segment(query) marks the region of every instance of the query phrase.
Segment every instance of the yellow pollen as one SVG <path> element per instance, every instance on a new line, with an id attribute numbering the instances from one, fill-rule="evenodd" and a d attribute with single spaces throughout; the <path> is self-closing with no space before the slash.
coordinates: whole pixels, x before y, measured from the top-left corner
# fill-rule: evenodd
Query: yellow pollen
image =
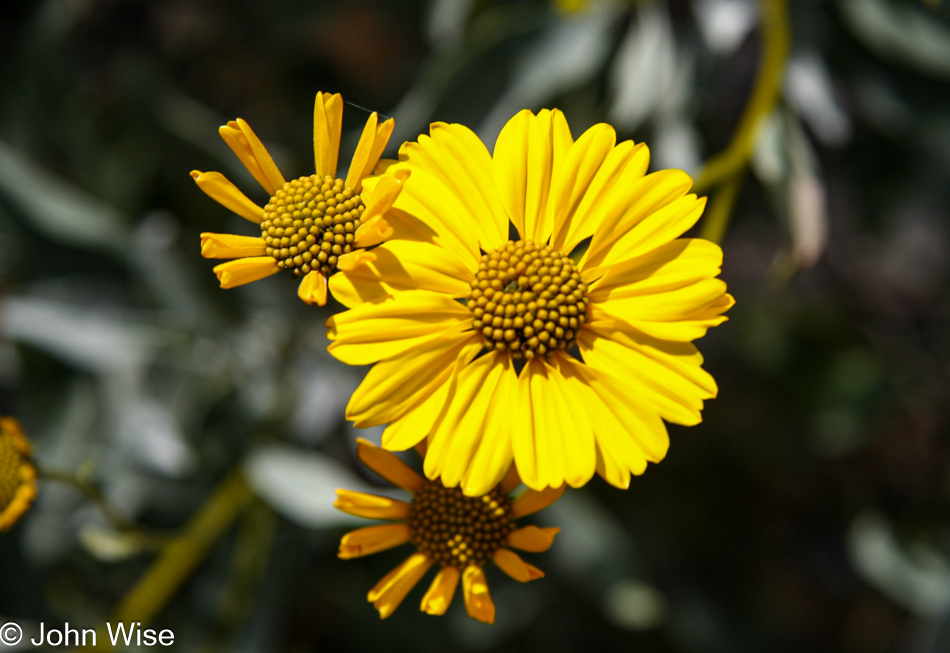
<path id="1" fill-rule="evenodd" d="M 264 219 L 260 225 L 266 246 L 265 253 L 275 259 L 279 268 L 291 270 L 298 278 L 318 269 L 325 277 L 334 273 L 339 256 L 352 251 L 356 231 L 365 208 L 359 195 L 344 185 L 343 180 L 312 175 L 287 182 L 270 200 L 264 209 Z"/>
<path id="2" fill-rule="evenodd" d="M 4 429 L 0 429 L 0 512 L 8 507 L 15 497 L 17 490 L 22 483 L 21 470 L 25 462 L 24 455 L 14 435 Z"/>
<path id="3" fill-rule="evenodd" d="M 539 245 L 529 241 L 511 241 L 481 257 L 478 270 L 469 291 L 467 304 L 474 317 L 474 329 L 482 333 L 487 348 L 511 352 L 512 357 L 531 359 L 537 356 L 549 356 L 558 349 L 566 350 L 574 345 L 579 329 L 587 320 L 587 286 L 582 279 L 576 265 L 569 257 L 547 245 Z"/>
<path id="4" fill-rule="evenodd" d="M 511 502 L 498 488 L 481 497 L 466 497 L 459 488 L 446 488 L 439 482 L 428 481 L 414 496 L 409 521 L 412 541 L 418 550 L 442 565 L 463 568 L 470 565 L 481 565 L 503 546 L 514 525 L 513 520 L 510 516 Z"/>

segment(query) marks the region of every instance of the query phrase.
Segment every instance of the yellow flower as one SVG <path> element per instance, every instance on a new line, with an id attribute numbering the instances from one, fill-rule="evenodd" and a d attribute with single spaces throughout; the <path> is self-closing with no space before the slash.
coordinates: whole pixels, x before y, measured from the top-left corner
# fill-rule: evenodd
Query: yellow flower
<path id="1" fill-rule="evenodd" d="M 665 421 L 689 425 L 700 423 L 703 401 L 717 394 L 715 380 L 701 368 L 702 356 L 691 342 L 726 319 L 722 314 L 735 303 L 718 276 L 722 259 L 720 247 L 706 240 L 678 238 L 699 219 L 706 201 L 688 193 L 693 181 L 681 170 L 664 170 L 647 175 L 648 148 L 628 140 L 617 145 L 612 127 L 598 123 L 574 141 L 562 112 L 544 110 L 537 116 L 525 110 L 510 120 L 498 137 L 493 157 L 473 132 L 461 125 L 437 123 L 415 143 L 405 144 L 385 175 L 413 173 L 386 219 L 394 233 L 388 242 L 368 253 L 370 263 L 331 279 L 334 296 L 351 309 L 328 320 L 331 354 L 352 365 L 375 364 L 348 404 L 347 415 L 359 428 L 388 423 L 382 446 L 403 451 L 428 436 L 425 475 L 473 495 L 481 495 L 498 483 L 513 460 L 524 483 L 533 488 L 584 485 L 596 471 L 615 487 L 628 488 L 630 477 L 663 458 L 669 445 Z M 521 240 L 508 240 L 511 226 Z"/>
<path id="2" fill-rule="evenodd" d="M 18 421 L 8 417 L 0 417 L 0 532 L 10 529 L 28 509 L 36 495 L 36 470 L 29 459 L 31 449 Z"/>
<path id="3" fill-rule="evenodd" d="M 375 495 L 339 489 L 335 507 L 355 516 L 401 522 L 358 529 L 342 537 L 339 558 L 348 559 L 376 553 L 411 541 L 417 551 L 382 579 L 367 595 L 383 618 L 390 616 L 434 563 L 442 566 L 421 602 L 421 610 L 434 615 L 445 614 L 461 578 L 466 611 L 472 618 L 489 623 L 494 623 L 495 608 L 489 594 L 483 567 L 489 560 L 514 579 L 523 582 L 543 577 L 543 572 L 524 561 L 508 547 L 531 552 L 547 551 L 560 528 L 515 527 L 514 520 L 546 508 L 563 494 L 564 489 L 528 490 L 513 500 L 507 496 L 520 482 L 513 468 L 496 488 L 478 498 L 466 497 L 456 488 L 447 488 L 440 483 L 426 480 L 392 454 L 360 438 L 357 455 L 368 467 L 390 482 L 413 493 L 412 503 Z"/>
<path id="4" fill-rule="evenodd" d="M 254 177 L 271 197 L 264 209 L 255 204 L 220 173 L 192 171 L 191 175 L 204 192 L 228 209 L 260 226 L 261 235 L 257 237 L 210 233 L 201 233 L 201 252 L 205 258 L 234 259 L 213 268 L 223 288 L 231 288 L 264 278 L 284 269 L 303 279 L 297 293 L 303 301 L 324 306 L 327 300 L 327 278 L 339 270 L 357 267 L 361 263 L 362 248 L 378 244 L 388 235 L 388 228 L 380 216 L 388 210 L 399 193 L 405 177 L 393 177 L 374 185 L 375 193 L 363 192 L 363 181 L 374 170 L 394 128 L 392 118 L 378 125 L 375 111 L 368 119 L 357 147 L 345 181 L 336 178 L 342 120 L 343 102 L 339 94 L 331 95 L 320 92 L 316 97 L 314 113 L 314 149 L 316 173 L 286 182 L 264 146 L 247 123 L 240 118 L 220 128 L 220 135 Z"/>

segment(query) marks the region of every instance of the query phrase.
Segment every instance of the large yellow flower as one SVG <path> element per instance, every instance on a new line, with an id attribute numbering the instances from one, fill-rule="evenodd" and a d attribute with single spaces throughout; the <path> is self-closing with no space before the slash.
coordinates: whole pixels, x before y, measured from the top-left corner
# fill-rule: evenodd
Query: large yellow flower
<path id="1" fill-rule="evenodd" d="M 6 531 L 14 525 L 30 506 L 36 495 L 36 469 L 29 459 L 31 448 L 17 420 L 7 417 L 0 417 L 0 531 Z"/>
<path id="2" fill-rule="evenodd" d="M 726 319 L 722 314 L 735 303 L 718 276 L 722 258 L 720 247 L 706 240 L 677 238 L 698 221 L 706 201 L 688 193 L 693 182 L 682 170 L 664 170 L 647 175 L 648 149 L 629 140 L 616 145 L 614 129 L 605 124 L 595 125 L 574 141 L 562 113 L 545 110 L 536 116 L 523 110 L 500 133 L 493 157 L 472 131 L 460 125 L 437 123 L 415 143 L 406 143 L 385 175 L 413 173 L 386 219 L 394 234 L 388 242 L 365 255 L 373 261 L 331 279 L 334 296 L 352 309 L 328 320 L 331 354 L 352 365 L 375 364 L 348 404 L 347 415 L 359 428 L 388 423 L 382 443 L 389 450 L 405 450 L 427 436 L 426 475 L 477 496 L 499 483 L 513 459 L 524 482 L 534 489 L 586 483 L 596 470 L 612 485 L 628 488 L 630 477 L 663 458 L 669 445 L 665 421 L 689 425 L 700 423 L 702 403 L 718 390 L 691 341 Z"/>
<path id="3" fill-rule="evenodd" d="M 377 124 L 377 113 L 372 113 L 366 123 L 345 181 L 336 177 L 341 132 L 343 101 L 340 95 L 318 93 L 315 102 L 313 135 L 316 173 L 286 182 L 264 146 L 247 123 L 239 119 L 219 128 L 222 138 L 271 197 L 264 209 L 255 204 L 220 173 L 192 171 L 191 176 L 205 193 L 233 212 L 260 226 L 261 235 L 257 237 L 211 233 L 201 233 L 201 251 L 204 258 L 237 259 L 216 266 L 214 270 L 223 288 L 231 288 L 264 278 L 284 269 L 303 279 L 297 293 L 304 302 L 325 305 L 327 297 L 327 278 L 339 270 L 359 264 L 361 248 L 379 244 L 387 235 L 378 218 L 389 209 L 400 190 L 404 177 L 392 177 L 374 186 L 375 194 L 363 192 L 362 181 L 373 171 L 392 133 L 393 119 Z"/>
<path id="4" fill-rule="evenodd" d="M 434 615 L 445 614 L 461 578 L 466 610 L 471 617 L 487 623 L 494 623 L 495 608 L 489 594 L 483 566 L 490 561 L 515 580 L 525 582 L 543 577 L 543 572 L 524 561 L 507 547 L 540 553 L 550 547 L 559 528 L 515 527 L 514 520 L 546 508 L 563 494 L 564 488 L 549 488 L 541 492 L 528 490 L 512 500 L 507 495 L 521 483 L 512 467 L 499 485 L 480 498 L 466 497 L 456 488 L 447 488 L 441 483 L 426 480 L 392 454 L 360 439 L 357 456 L 371 469 L 392 483 L 413 493 L 413 501 L 409 503 L 382 496 L 337 489 L 338 498 L 334 505 L 340 510 L 360 517 L 401 522 L 363 528 L 349 533 L 341 540 L 339 557 L 348 559 L 379 552 L 411 541 L 418 550 L 386 576 L 369 592 L 368 597 L 384 619 L 392 613 L 433 564 L 438 563 L 441 568 L 421 602 L 421 610 Z"/>

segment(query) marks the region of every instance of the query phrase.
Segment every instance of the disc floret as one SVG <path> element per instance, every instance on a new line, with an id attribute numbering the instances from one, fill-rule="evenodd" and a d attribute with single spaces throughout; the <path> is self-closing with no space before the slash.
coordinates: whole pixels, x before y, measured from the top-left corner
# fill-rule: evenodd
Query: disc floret
<path id="1" fill-rule="evenodd" d="M 339 257 L 353 251 L 356 231 L 365 208 L 360 196 L 338 179 L 329 176 L 310 175 L 287 182 L 270 200 L 264 209 L 264 218 L 260 226 L 266 247 L 265 253 L 276 260 L 278 268 L 291 270 L 298 278 L 316 269 L 327 278 L 335 272 Z"/>
<path id="2" fill-rule="evenodd" d="M 481 256 L 478 269 L 467 298 L 474 319 L 473 329 L 482 333 L 487 348 L 502 351 L 508 350 L 514 358 L 532 359 L 537 356 L 548 356 L 557 350 L 566 350 L 574 345 L 578 331 L 587 320 L 588 290 L 574 261 L 567 256 L 547 245 L 527 241 L 510 241 L 501 247 Z"/>
<path id="3" fill-rule="evenodd" d="M 427 481 L 416 493 L 412 506 L 409 521 L 412 541 L 419 550 L 438 563 L 462 569 L 470 565 L 482 565 L 505 545 L 506 539 L 514 527 L 509 498 L 497 487 L 488 494 L 478 497 L 466 497 L 458 487 L 446 488 L 439 482 Z"/>

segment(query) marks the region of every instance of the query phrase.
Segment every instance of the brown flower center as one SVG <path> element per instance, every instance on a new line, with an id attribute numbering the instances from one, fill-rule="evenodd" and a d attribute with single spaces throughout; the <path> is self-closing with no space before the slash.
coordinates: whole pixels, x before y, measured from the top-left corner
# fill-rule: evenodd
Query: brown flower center
<path id="1" fill-rule="evenodd" d="M 471 284 L 467 304 L 474 317 L 474 330 L 482 332 L 486 347 L 501 351 L 510 350 L 513 357 L 531 359 L 537 356 L 548 356 L 558 349 L 566 350 L 574 345 L 579 328 L 587 321 L 587 286 L 583 281 L 575 263 L 569 257 L 547 245 L 539 245 L 530 241 L 511 241 L 481 257 L 475 279 Z"/>
<path id="2" fill-rule="evenodd" d="M 316 269 L 326 277 L 335 272 L 338 257 L 352 251 L 356 231 L 365 208 L 359 195 L 344 185 L 343 180 L 312 175 L 287 182 L 270 200 L 264 209 L 264 219 L 260 225 L 266 246 L 266 254 L 276 260 L 279 268 L 291 270 L 298 278 Z"/>
<path id="3" fill-rule="evenodd" d="M 418 550 L 442 565 L 463 568 L 470 565 L 481 565 L 503 546 L 514 525 L 511 515 L 511 501 L 497 488 L 480 497 L 466 497 L 458 487 L 447 488 L 437 481 L 428 481 L 415 495 L 409 519 L 412 541 Z"/>
<path id="4" fill-rule="evenodd" d="M 21 469 L 25 461 L 15 435 L 4 429 L 0 429 L 0 511 L 6 508 L 14 499 L 16 491 L 22 482 L 22 474 Z"/>

